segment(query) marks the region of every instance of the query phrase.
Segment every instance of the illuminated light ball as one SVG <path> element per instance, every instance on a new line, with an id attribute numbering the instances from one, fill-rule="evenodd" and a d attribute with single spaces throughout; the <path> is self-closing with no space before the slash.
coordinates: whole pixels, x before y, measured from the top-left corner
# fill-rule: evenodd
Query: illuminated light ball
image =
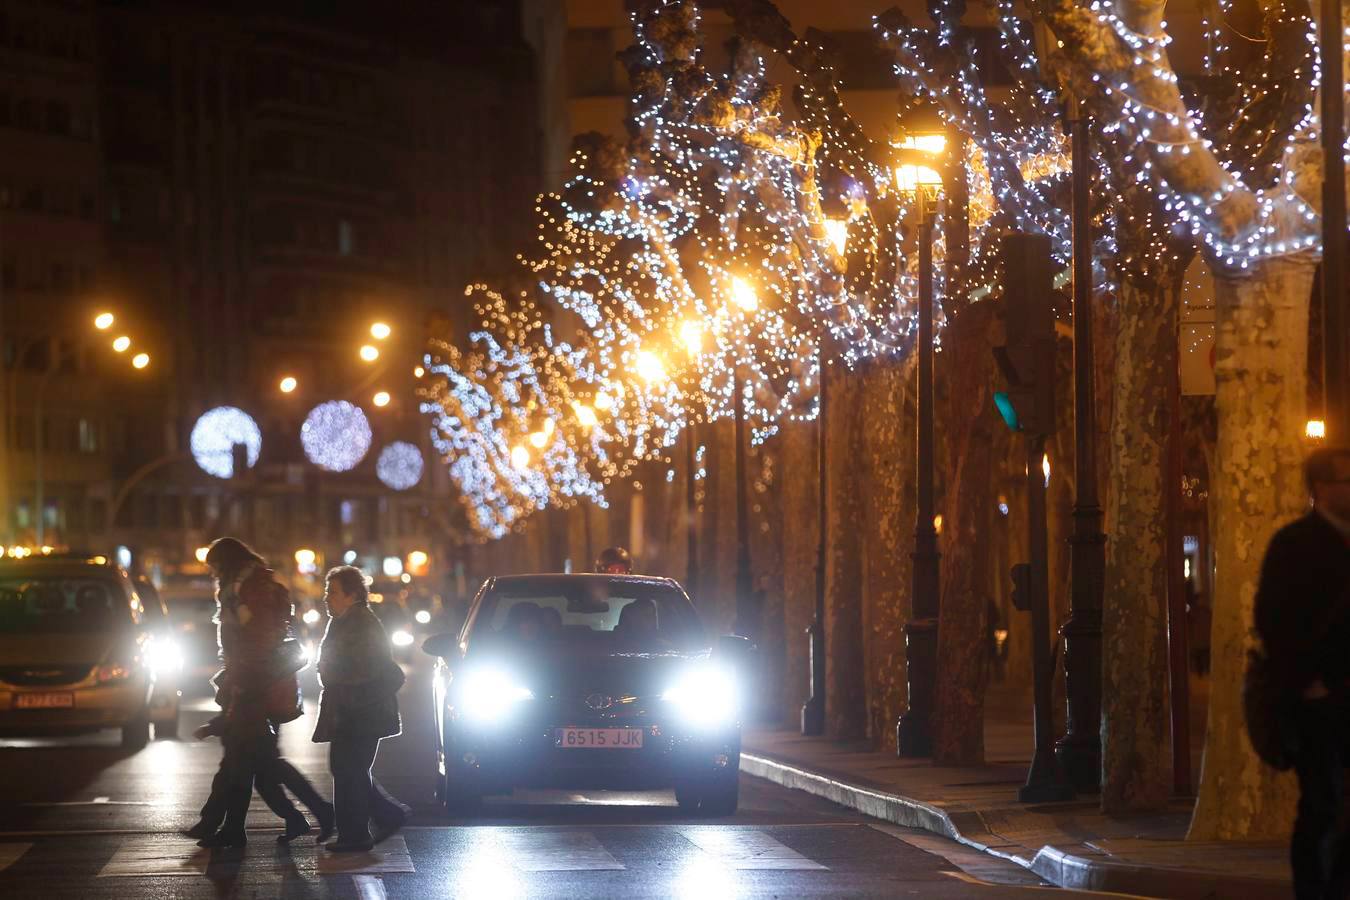
<path id="1" fill-rule="evenodd" d="M 370 448 L 372 432 L 365 414 L 360 408 L 347 401 L 327 401 L 311 410 L 301 428 L 302 447 L 308 459 L 320 468 L 334 472 L 344 472 L 355 468 L 365 457 Z"/>
<path id="2" fill-rule="evenodd" d="M 410 489 L 418 483 L 423 475 L 424 465 L 423 455 L 418 447 L 411 443 L 398 441 L 384 447 L 377 460 L 377 477 L 389 488 L 400 491 Z"/>
<path id="3" fill-rule="evenodd" d="M 261 432 L 255 421 L 244 411 L 232 406 L 220 406 L 207 411 L 195 423 L 190 436 L 190 447 L 194 460 L 203 471 L 218 478 L 227 479 L 234 476 L 233 445 L 244 444 L 247 464 L 251 468 L 256 464 L 261 448 Z"/>

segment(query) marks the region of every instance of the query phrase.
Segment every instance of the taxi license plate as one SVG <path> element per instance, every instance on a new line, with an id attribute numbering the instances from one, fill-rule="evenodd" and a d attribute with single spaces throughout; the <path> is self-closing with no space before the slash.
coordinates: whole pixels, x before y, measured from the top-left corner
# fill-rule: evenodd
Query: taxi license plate
<path id="1" fill-rule="evenodd" d="M 643 745 L 643 730 L 638 728 L 582 728 L 564 727 L 555 729 L 555 746 L 562 748 L 631 749 L 640 749 Z"/>
<path id="2" fill-rule="evenodd" d="M 24 709 L 74 708 L 74 694 L 69 692 L 63 693 L 28 693 L 16 694 L 14 707 Z"/>

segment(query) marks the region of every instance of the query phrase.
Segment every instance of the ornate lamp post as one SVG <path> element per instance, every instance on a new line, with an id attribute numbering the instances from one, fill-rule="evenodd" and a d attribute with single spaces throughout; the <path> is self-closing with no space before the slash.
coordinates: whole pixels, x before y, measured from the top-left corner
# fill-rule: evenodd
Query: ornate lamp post
<path id="1" fill-rule="evenodd" d="M 901 757 L 921 757 L 932 755 L 931 719 L 935 697 L 940 586 L 938 542 L 934 519 L 933 312 L 934 307 L 932 241 L 942 187 L 941 174 L 931 166 L 918 161 L 904 163 L 894 170 L 898 191 L 911 198 L 918 231 L 920 276 L 918 322 L 917 452 L 916 457 L 917 502 L 913 561 L 911 618 L 905 627 L 908 692 L 908 708 L 897 723 L 897 752 Z M 934 153 L 942 151 L 943 137 L 934 135 L 910 140 L 911 149 L 922 151 L 921 157 L 936 164 Z"/>

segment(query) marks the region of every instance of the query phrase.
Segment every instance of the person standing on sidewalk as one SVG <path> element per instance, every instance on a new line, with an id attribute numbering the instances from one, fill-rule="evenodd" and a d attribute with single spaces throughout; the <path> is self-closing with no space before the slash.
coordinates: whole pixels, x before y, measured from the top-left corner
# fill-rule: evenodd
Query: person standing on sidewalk
<path id="1" fill-rule="evenodd" d="M 1313 505 L 1309 513 L 1280 529 L 1272 538 L 1264 558 L 1254 609 L 1255 626 L 1269 661 L 1271 677 L 1284 701 L 1280 732 L 1299 780 L 1300 796 L 1290 849 L 1297 900 L 1338 900 L 1350 895 L 1350 826 L 1345 803 L 1346 770 L 1350 763 L 1350 447 L 1322 448 L 1310 454 L 1303 469 Z"/>
<path id="2" fill-rule="evenodd" d="M 318 743 L 330 742 L 330 767 L 333 776 L 338 838 L 326 847 L 333 852 L 364 852 L 401 828 L 410 811 L 387 794 L 370 773 L 381 739 L 402 733 L 396 694 L 405 682 L 403 672 L 393 658 L 385 629 L 369 607 L 367 583 L 362 572 L 351 565 L 334 568 L 327 573 L 324 598 L 331 618 L 320 648 L 318 671 L 323 690 L 313 740 Z M 368 828 L 374 821 L 374 835 Z"/>

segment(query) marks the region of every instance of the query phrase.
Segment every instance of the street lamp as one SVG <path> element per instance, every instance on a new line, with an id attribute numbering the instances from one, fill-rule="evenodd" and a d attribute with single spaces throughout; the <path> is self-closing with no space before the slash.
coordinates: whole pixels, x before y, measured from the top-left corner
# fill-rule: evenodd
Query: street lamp
<path id="1" fill-rule="evenodd" d="M 359 355 L 362 360 L 369 363 L 376 361 L 379 357 L 379 350 L 375 346 L 367 344 L 361 347 L 359 351 Z"/>
<path id="2" fill-rule="evenodd" d="M 380 390 L 373 395 L 372 401 L 375 406 L 382 408 L 388 405 L 391 400 L 391 395 L 386 391 Z"/>
<path id="3" fill-rule="evenodd" d="M 897 753 L 906 758 L 932 755 L 931 721 L 935 699 L 940 585 L 940 561 L 934 511 L 933 261 L 932 256 L 933 232 L 942 190 L 942 176 L 931 164 L 946 145 L 942 135 L 921 135 L 908 138 L 901 146 L 905 156 L 894 171 L 897 190 L 910 199 L 917 222 L 919 253 L 917 444 L 916 453 L 917 502 L 912 575 L 912 615 L 905 627 L 908 689 L 908 708 L 897 724 Z"/>
<path id="4" fill-rule="evenodd" d="M 145 369 L 150 363 L 150 357 L 146 352 L 142 352 L 135 355 L 132 360 L 132 366 L 138 370 Z"/>
<path id="5" fill-rule="evenodd" d="M 99 330 L 107 330 L 114 324 L 115 318 L 113 313 L 105 311 L 97 315 L 94 320 L 95 327 Z"/>
<path id="6" fill-rule="evenodd" d="M 114 339 L 112 343 L 112 349 L 118 353 L 123 353 L 131 346 L 131 340 L 129 336 L 122 335 Z"/>
<path id="7" fill-rule="evenodd" d="M 387 324 L 383 322 L 375 322 L 370 327 L 370 335 L 377 340 L 383 340 L 389 337 L 391 333 L 391 327 Z"/>
<path id="8" fill-rule="evenodd" d="M 650 384 L 664 381 L 666 377 L 665 369 L 659 357 L 651 351 L 643 350 L 636 354 L 634 364 L 635 371 L 642 379 Z"/>
<path id="9" fill-rule="evenodd" d="M 298 386 L 298 382 L 296 378 L 292 376 L 284 376 L 279 383 L 279 390 L 283 393 L 288 394 L 294 392 Z"/>
<path id="10" fill-rule="evenodd" d="M 516 445 L 511 451 L 510 456 L 510 460 L 513 467 L 518 470 L 522 470 L 529 466 L 530 459 L 530 455 L 528 450 L 522 445 Z"/>

